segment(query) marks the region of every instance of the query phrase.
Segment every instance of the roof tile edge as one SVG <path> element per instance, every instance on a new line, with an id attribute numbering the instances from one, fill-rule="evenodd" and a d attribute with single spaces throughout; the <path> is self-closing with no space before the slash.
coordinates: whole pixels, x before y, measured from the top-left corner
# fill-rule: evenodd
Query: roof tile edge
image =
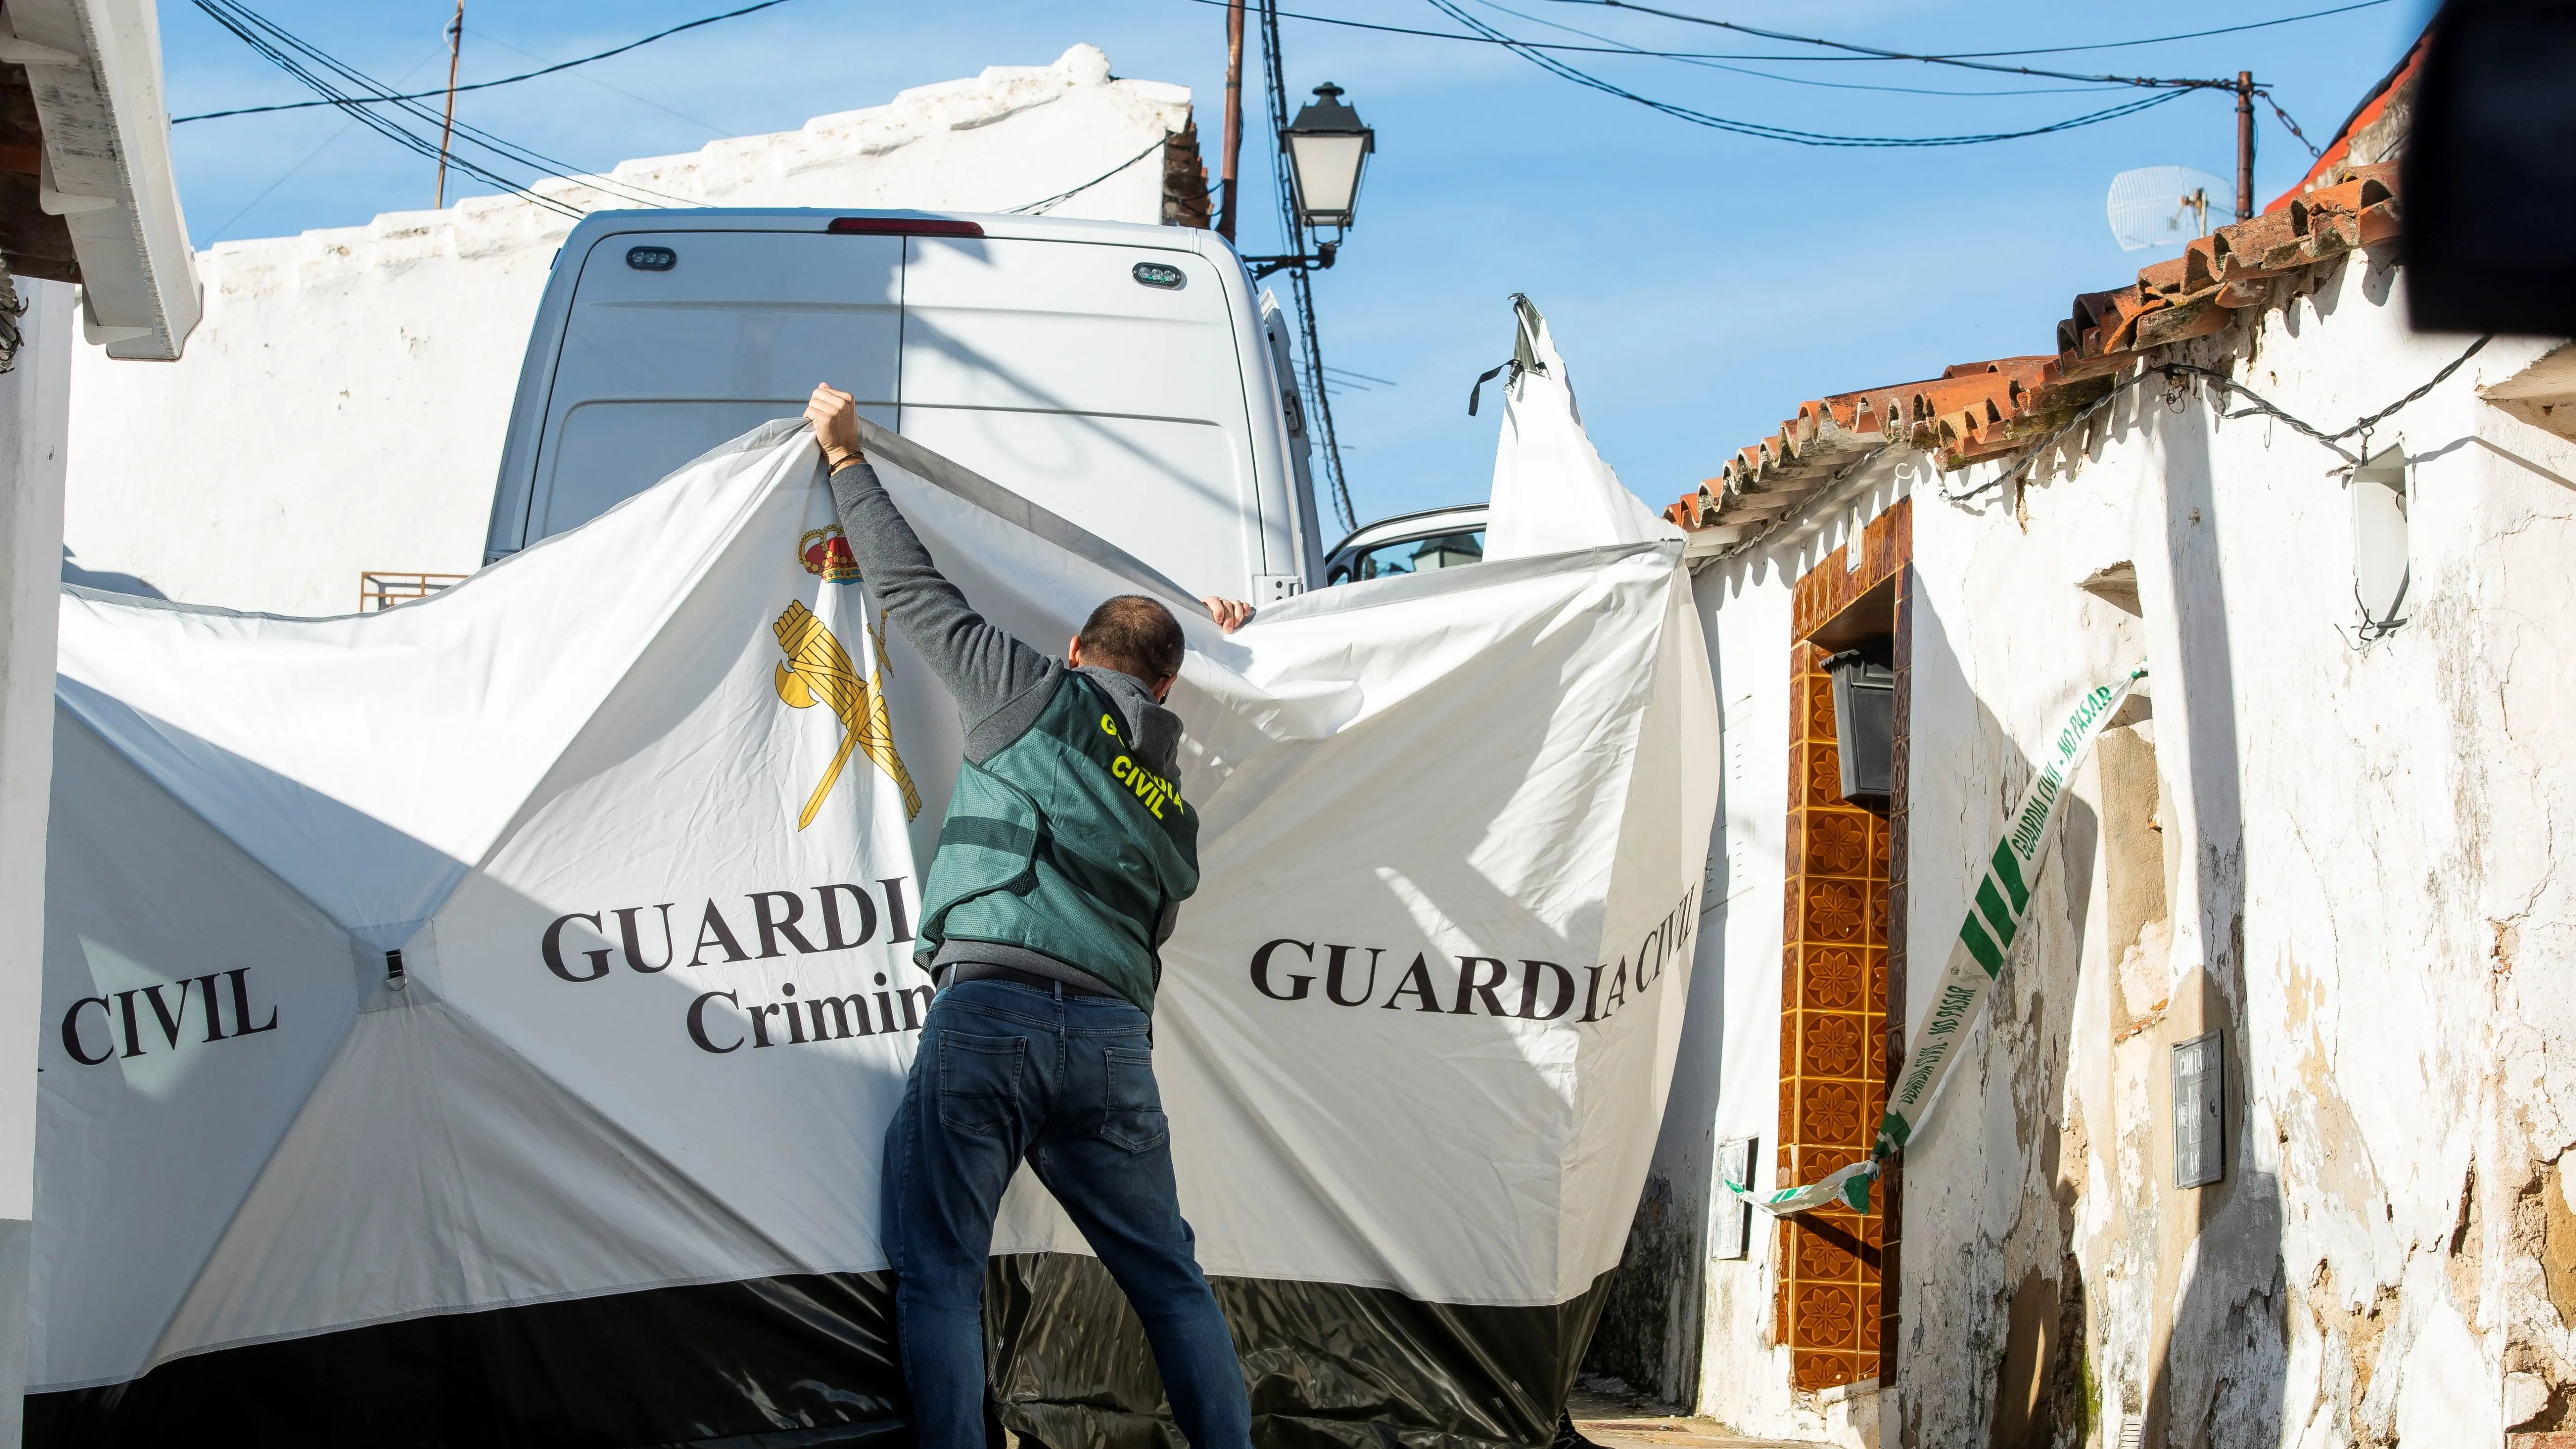
<path id="1" fill-rule="evenodd" d="M 2375 138 L 2388 159 L 2350 164 L 2356 132 L 2407 116 L 2422 43 L 2353 115 L 2304 183 L 2251 220 L 2219 227 L 2177 256 L 2141 269 L 2132 284 L 2075 297 L 2068 319 L 2058 323 L 2058 353 L 1953 365 L 1938 379 L 1861 390 L 1803 402 L 1778 433 L 1736 451 L 1717 473 L 1663 511 L 1666 519 L 1692 533 L 1693 556 L 1720 556 L 1750 547 L 1827 484 L 1889 447 L 1911 447 L 1933 455 L 1945 471 L 2012 454 L 2048 435 L 2155 353 L 2247 325 L 2311 289 L 2304 284 L 2319 267 L 2341 264 L 2351 252 L 2394 248 L 2402 234 L 2394 140 Z"/>

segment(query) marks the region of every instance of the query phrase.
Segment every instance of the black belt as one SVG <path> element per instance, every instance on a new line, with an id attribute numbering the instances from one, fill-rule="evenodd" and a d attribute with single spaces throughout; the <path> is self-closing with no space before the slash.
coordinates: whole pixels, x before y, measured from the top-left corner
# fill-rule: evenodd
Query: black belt
<path id="1" fill-rule="evenodd" d="M 946 968 L 949 986 L 972 980 L 997 980 L 1047 990 L 1060 988 L 1068 995 L 1115 998 L 1116 992 L 1084 986 L 1012 967 L 984 962 L 958 961 Z"/>

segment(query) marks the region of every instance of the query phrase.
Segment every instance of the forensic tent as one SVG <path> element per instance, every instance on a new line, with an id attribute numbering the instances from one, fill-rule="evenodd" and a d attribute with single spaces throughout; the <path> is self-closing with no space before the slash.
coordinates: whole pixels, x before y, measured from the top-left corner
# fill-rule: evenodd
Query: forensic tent
<path id="1" fill-rule="evenodd" d="M 704 457 L 613 511 L 428 599 L 376 614 L 308 621 L 65 591 L 48 880 L 28 1439 L 31 1444 L 848 1444 L 908 1435 L 877 1221 L 879 1151 L 932 991 L 911 961 L 919 886 L 961 750 L 953 708 L 900 635 L 881 627 L 838 528 L 810 434 L 779 422 Z M 1716 787 L 1710 679 L 1676 544 L 1653 540 L 1339 588 L 1273 607 L 1232 637 L 1133 558 L 900 438 L 871 430 L 869 454 L 945 570 L 995 622 L 1034 642 L 1063 640 L 1104 595 L 1153 591 L 1183 615 L 1192 652 L 1172 701 L 1189 725 L 1177 808 L 1198 811 L 1205 880 L 1164 953 L 1156 1042 L 1184 1206 L 1243 1353 L 1263 1445 L 1537 1445 L 1548 1438 L 1620 1252 L 1654 1141 L 1679 1028 Z M 1070 1225 L 1024 1171 L 1006 1202 L 990 1282 L 994 1382 L 1007 1424 L 1054 1449 L 1175 1444 L 1140 1330 Z"/>
<path id="2" fill-rule="evenodd" d="M 1512 296 L 1515 334 L 1513 356 L 1480 379 L 1470 401 L 1471 414 L 1483 382 L 1502 374 L 1505 404 L 1492 481 L 1484 557 L 1494 562 L 1563 552 L 1571 539 L 1598 545 L 1684 539 L 1684 534 L 1625 487 L 1589 438 L 1564 360 L 1544 316 L 1528 297 Z"/>

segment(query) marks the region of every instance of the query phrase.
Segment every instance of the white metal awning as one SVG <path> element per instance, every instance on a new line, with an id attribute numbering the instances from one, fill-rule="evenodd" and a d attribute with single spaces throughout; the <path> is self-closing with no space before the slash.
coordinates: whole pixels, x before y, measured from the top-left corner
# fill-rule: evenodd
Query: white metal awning
<path id="1" fill-rule="evenodd" d="M 64 221 L 81 269 L 85 336 L 116 358 L 175 360 L 202 312 L 202 294 L 170 163 L 157 19 L 150 0 L 12 0 L 0 22 L 0 60 L 25 66 L 45 140 L 38 206 Z"/>

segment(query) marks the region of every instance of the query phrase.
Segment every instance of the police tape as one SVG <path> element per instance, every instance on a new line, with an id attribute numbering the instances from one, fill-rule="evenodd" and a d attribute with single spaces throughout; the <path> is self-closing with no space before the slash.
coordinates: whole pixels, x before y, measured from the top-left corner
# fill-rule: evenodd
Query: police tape
<path id="1" fill-rule="evenodd" d="M 2143 662 L 2121 679 L 2086 692 L 2055 737 L 2041 772 L 2025 790 L 2007 830 L 1990 857 L 1937 984 L 1931 1012 L 1911 1040 L 1870 1155 L 1808 1184 L 1759 1195 L 1730 1180 L 1724 1184 L 1736 1197 L 1773 1215 L 1789 1215 L 1840 1201 L 1858 1211 L 1869 1211 L 1869 1183 L 1920 1128 L 1964 1038 L 1981 1016 L 2026 913 L 2055 828 L 2066 784 L 2108 721 L 2147 670 Z"/>

